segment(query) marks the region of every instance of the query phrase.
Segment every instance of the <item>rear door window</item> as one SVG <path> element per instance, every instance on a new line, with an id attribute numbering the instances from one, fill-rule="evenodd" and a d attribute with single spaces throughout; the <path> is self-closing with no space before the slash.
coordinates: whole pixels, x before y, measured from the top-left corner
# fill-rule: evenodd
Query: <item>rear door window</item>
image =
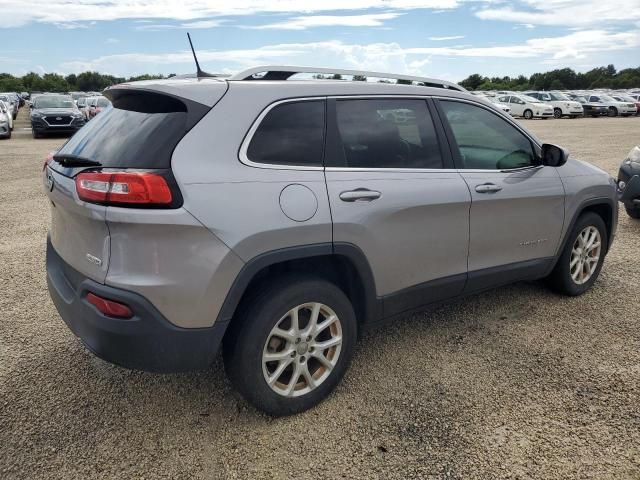
<path id="1" fill-rule="evenodd" d="M 336 116 L 343 157 L 335 159 L 337 163 L 333 166 L 355 168 L 403 168 L 436 169 L 444 168 L 434 125 L 425 100 L 421 99 L 360 99 L 358 100 L 337 100 L 336 105 Z"/>
<path id="2" fill-rule="evenodd" d="M 284 103 L 273 107 L 263 118 L 250 141 L 246 154 L 249 161 L 264 164 L 309 167 L 321 167 L 323 163 L 324 135 L 325 125 L 325 100 L 313 100 L 311 101 L 299 101 Z"/>

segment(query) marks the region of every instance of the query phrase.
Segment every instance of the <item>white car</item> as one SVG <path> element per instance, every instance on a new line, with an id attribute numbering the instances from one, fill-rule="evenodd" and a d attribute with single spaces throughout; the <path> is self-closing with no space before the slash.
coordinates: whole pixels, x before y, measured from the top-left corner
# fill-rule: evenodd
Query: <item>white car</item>
<path id="1" fill-rule="evenodd" d="M 10 129 L 13 130 L 14 126 L 14 122 L 11 107 L 5 102 L 1 100 L 0 101 L 0 110 L 3 110 L 6 115 L 7 116 Z"/>
<path id="2" fill-rule="evenodd" d="M 500 102 L 498 98 L 489 96 L 483 96 L 481 97 L 492 103 L 502 110 L 506 113 L 508 113 L 513 116 L 515 115 L 512 112 L 511 108 L 508 104 Z"/>
<path id="3" fill-rule="evenodd" d="M 597 103 L 608 107 L 608 116 L 613 117 L 620 115 L 621 116 L 626 116 L 635 115 L 637 111 L 635 103 L 619 101 L 608 95 L 599 93 L 589 95 L 588 102 Z"/>
<path id="4" fill-rule="evenodd" d="M 560 118 L 564 116 L 568 116 L 572 118 L 576 118 L 584 115 L 584 111 L 582 106 L 579 102 L 572 100 L 566 95 L 560 92 L 531 91 L 533 92 L 525 92 L 525 94 L 553 106 L 554 118 Z"/>
<path id="5" fill-rule="evenodd" d="M 9 109 L 12 115 L 13 119 L 15 119 L 17 115 L 19 106 L 17 100 L 12 93 L 0 93 L 0 100 L 4 101 L 9 107 Z"/>
<path id="6" fill-rule="evenodd" d="M 540 118 L 546 119 L 547 118 L 553 117 L 553 107 L 548 104 L 541 102 L 537 99 L 523 94 L 512 94 L 498 97 L 498 102 L 508 104 L 511 109 L 510 115 L 524 117 L 525 119 Z"/>
<path id="7" fill-rule="evenodd" d="M 9 109 L 3 101 L 0 101 L 0 138 L 11 138 L 12 122 L 12 115 Z"/>

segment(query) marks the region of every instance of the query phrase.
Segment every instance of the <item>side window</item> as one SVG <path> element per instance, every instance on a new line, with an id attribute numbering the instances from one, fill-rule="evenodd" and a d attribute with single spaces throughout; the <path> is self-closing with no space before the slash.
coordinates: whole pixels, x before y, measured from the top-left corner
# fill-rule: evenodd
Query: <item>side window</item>
<path id="1" fill-rule="evenodd" d="M 497 98 L 499 99 L 497 100 L 502 103 L 509 103 L 509 98 L 511 97 L 505 96 Z"/>
<path id="2" fill-rule="evenodd" d="M 325 100 L 314 100 L 285 103 L 272 108 L 263 119 L 252 138 L 247 151 L 247 156 L 252 162 L 270 164 L 297 166 L 323 166 L 323 153 L 325 114 Z"/>
<path id="3" fill-rule="evenodd" d="M 343 158 L 337 160 L 336 166 L 343 166 L 355 168 L 444 168 L 434 126 L 425 100 L 411 99 L 363 99 L 361 100 L 337 100 L 336 105 L 337 125 L 342 147 Z"/>
<path id="4" fill-rule="evenodd" d="M 466 103 L 451 101 L 440 101 L 441 106 L 447 118 L 456 141 L 462 163 L 461 168 L 468 169 L 499 170 L 525 167 L 538 164 L 531 142 L 526 136 L 505 120 L 483 108 Z"/>

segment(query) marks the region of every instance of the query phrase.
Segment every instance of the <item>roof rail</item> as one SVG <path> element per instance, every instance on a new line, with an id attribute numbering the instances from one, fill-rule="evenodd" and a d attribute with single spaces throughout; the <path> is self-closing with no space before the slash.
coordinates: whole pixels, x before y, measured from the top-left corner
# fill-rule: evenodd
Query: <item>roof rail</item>
<path id="1" fill-rule="evenodd" d="M 387 73 L 355 70 L 311 67 L 281 66 L 260 66 L 248 69 L 228 77 L 227 80 L 287 80 L 292 76 L 299 73 L 324 74 L 369 77 L 384 79 L 389 79 L 419 83 L 429 87 L 444 88 L 466 92 L 466 89 L 452 82 L 437 79 L 406 75 L 400 75 Z M 258 74 L 264 74 L 260 76 L 255 76 Z"/>

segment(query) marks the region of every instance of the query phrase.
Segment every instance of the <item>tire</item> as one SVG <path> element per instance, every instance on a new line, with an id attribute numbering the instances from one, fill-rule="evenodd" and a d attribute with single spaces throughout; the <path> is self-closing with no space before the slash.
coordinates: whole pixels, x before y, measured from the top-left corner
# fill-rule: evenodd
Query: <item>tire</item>
<path id="1" fill-rule="evenodd" d="M 640 208 L 631 206 L 625 204 L 625 209 L 628 215 L 632 218 L 636 219 L 640 219 Z"/>
<path id="2" fill-rule="evenodd" d="M 554 118 L 558 119 L 562 118 L 562 110 L 559 108 L 554 108 L 554 110 L 553 114 Z"/>
<path id="3" fill-rule="evenodd" d="M 523 112 L 523 117 L 528 120 L 531 120 L 533 117 L 533 112 L 530 110 L 528 109 Z"/>
<path id="4" fill-rule="evenodd" d="M 618 116 L 618 112 L 617 108 L 613 107 L 609 107 L 607 115 L 610 117 L 614 117 Z"/>
<path id="5" fill-rule="evenodd" d="M 275 282 L 263 284 L 256 294 L 245 300 L 234 318 L 231 331 L 225 337 L 223 352 L 225 370 L 233 385 L 246 400 L 258 409 L 272 416 L 284 416 L 304 411 L 317 405 L 334 390 L 348 368 L 355 349 L 357 334 L 357 324 L 352 305 L 344 293 L 332 283 L 313 277 L 297 275 L 292 275 Z M 299 307 L 300 329 L 308 329 L 314 306 L 321 305 L 319 318 L 323 317 L 321 324 L 334 314 L 337 320 L 317 333 L 309 336 L 305 333 L 301 342 L 296 343 L 297 334 L 292 337 L 290 342 L 274 333 L 276 326 L 290 332 L 293 327 L 291 312 Z M 317 347 L 320 343 L 340 338 L 340 345 L 321 350 Z M 313 386 L 302 372 L 293 383 L 294 371 L 298 368 L 305 369 L 317 385 Z M 265 363 L 263 355 L 270 353 L 266 350 L 271 349 L 271 355 L 283 355 L 279 360 Z M 321 354 L 326 364 L 332 363 L 332 367 L 325 366 L 318 359 Z M 273 380 L 273 388 L 266 380 L 270 375 Z"/>
<path id="6" fill-rule="evenodd" d="M 36 130 L 32 128 L 32 135 L 34 139 L 37 139 L 41 137 L 41 134 L 37 133 L 37 131 Z"/>
<path id="7" fill-rule="evenodd" d="M 606 248 L 608 241 L 606 226 L 602 218 L 598 215 L 592 212 L 586 212 L 579 217 L 567 238 L 567 241 L 559 258 L 554 269 L 547 279 L 549 286 L 559 293 L 570 296 L 576 296 L 581 295 L 589 289 L 597 279 L 601 270 L 606 253 Z M 586 230 L 592 228 L 598 231 L 600 242 L 599 250 L 597 254 L 599 260 L 591 263 L 592 267 L 590 275 L 586 278 L 575 280 L 572 274 L 572 263 L 575 258 L 574 253 L 574 246 L 578 245 L 578 237 L 583 234 Z M 584 270 L 580 271 L 580 263 L 579 261 L 576 269 L 582 273 Z M 588 252 L 585 258 L 594 257 L 595 251 L 592 257 Z M 587 239 L 591 238 L 587 235 Z"/>

